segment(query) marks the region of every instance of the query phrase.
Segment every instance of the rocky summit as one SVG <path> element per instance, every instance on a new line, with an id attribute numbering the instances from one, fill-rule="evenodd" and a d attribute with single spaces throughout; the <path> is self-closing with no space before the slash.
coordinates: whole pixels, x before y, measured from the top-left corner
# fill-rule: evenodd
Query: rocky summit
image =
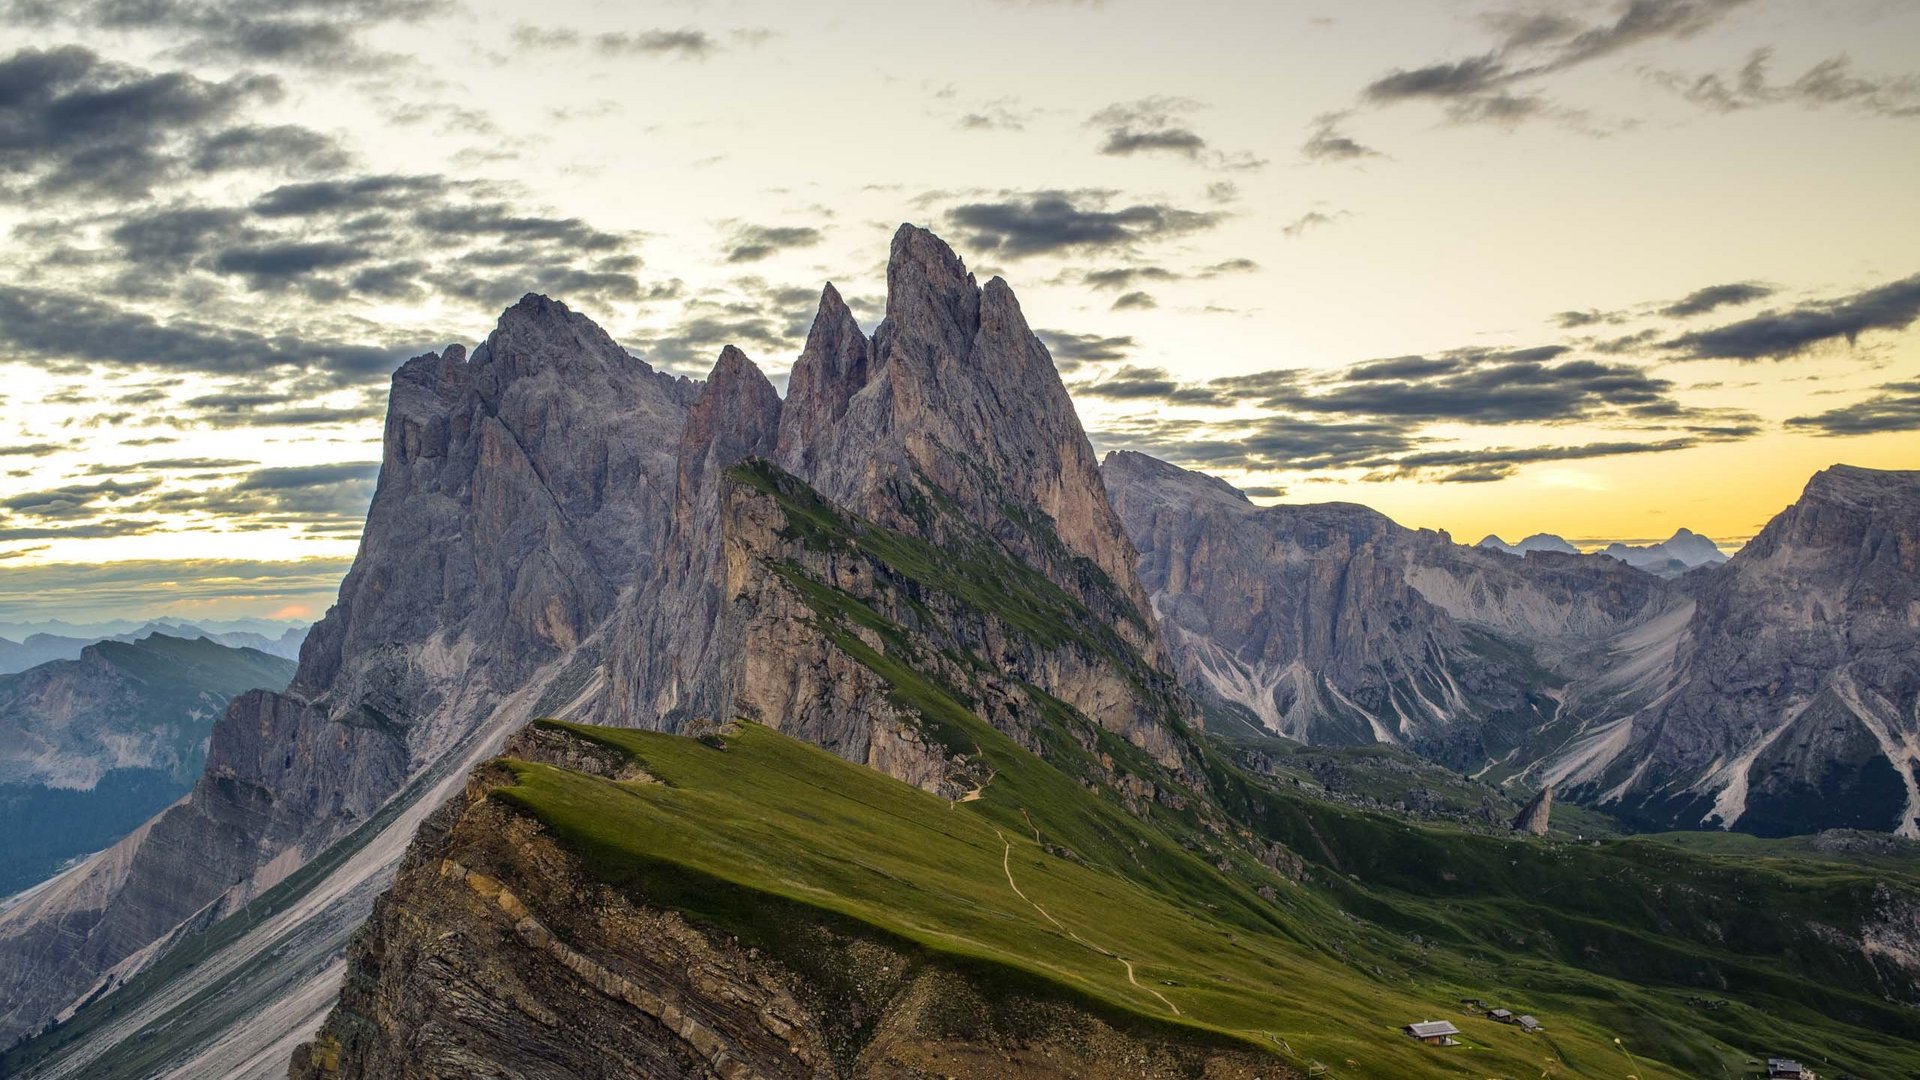
<path id="1" fill-rule="evenodd" d="M 187 797 L 0 916 L 0 972 L 8 973 L 1 1073 L 26 1076 L 563 1077 L 1446 1077 L 1459 1067 L 1398 1030 L 1469 998 L 1528 1003 L 1569 1075 L 1612 1075 L 1630 1029 L 1641 1077 L 1717 1075 L 1766 1047 L 1837 1054 L 1890 1076 L 1920 1068 L 1920 879 L 1897 844 L 1783 847 L 1761 865 L 1678 840 L 1617 840 L 1587 805 L 1668 823 L 1759 828 L 1815 806 L 1795 783 L 1861 796 L 1902 825 L 1872 747 L 1912 792 L 1912 761 L 1895 755 L 1912 707 L 1912 476 L 1838 469 L 1727 565 L 1669 580 L 1601 555 L 1473 549 L 1351 504 L 1258 507 L 1224 482 L 1133 453 L 1098 462 L 1052 360 L 1004 280 L 979 282 L 931 232 L 903 225 L 889 250 L 884 317 L 869 335 L 829 284 L 783 397 L 747 355 L 729 346 L 702 382 L 659 373 L 565 304 L 530 294 L 481 342 L 410 359 L 393 377 L 378 486 L 356 560 L 285 690 L 240 694 L 210 729 L 205 767 Z M 1505 1076 L 1539 1070 L 1539 1035 L 1460 1014 L 1479 1069 Z M 1690 1013 L 1706 993 L 1740 1006 Z M 1789 567 L 1815 587 L 1782 591 Z"/>

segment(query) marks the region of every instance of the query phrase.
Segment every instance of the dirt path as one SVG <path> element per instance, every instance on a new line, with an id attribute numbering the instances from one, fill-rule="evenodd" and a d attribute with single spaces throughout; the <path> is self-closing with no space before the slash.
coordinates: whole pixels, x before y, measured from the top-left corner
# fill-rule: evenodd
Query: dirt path
<path id="1" fill-rule="evenodd" d="M 982 797 L 984 792 L 997 776 L 997 772 L 989 774 L 985 780 L 981 782 L 974 788 L 950 803 L 950 808 L 959 804 L 976 801 Z"/>
<path id="2" fill-rule="evenodd" d="M 1182 1015 L 1178 1007 L 1159 991 L 1138 981 L 1132 962 L 1107 949 L 1087 941 L 1062 923 L 1024 893 L 1019 887 L 1012 874 L 1010 865 L 1011 843 L 997 828 L 995 833 L 1003 842 L 1003 870 L 1010 888 L 1019 898 L 1037 911 L 1051 924 L 1074 941 L 1101 955 L 1117 961 L 1123 965 L 1130 984 L 1153 995 L 1176 1016 Z"/>

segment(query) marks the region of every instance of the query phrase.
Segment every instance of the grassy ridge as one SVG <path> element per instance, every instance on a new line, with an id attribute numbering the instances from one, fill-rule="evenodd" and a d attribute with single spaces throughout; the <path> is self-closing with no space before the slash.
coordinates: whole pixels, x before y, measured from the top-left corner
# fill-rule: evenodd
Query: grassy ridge
<path id="1" fill-rule="evenodd" d="M 533 763 L 511 762 L 517 783 L 493 796 L 535 815 L 607 881 L 733 934 L 767 934 L 769 908 L 799 907 L 853 923 L 1026 987 L 1035 980 L 1136 1023 L 1168 1025 L 1201 1036 L 1232 1038 L 1328 1064 L 1336 1077 L 1537 1077 L 1549 1061 L 1569 1076 L 1626 1076 L 1628 1065 L 1607 1032 L 1574 1015 L 1545 1015 L 1553 1031 L 1540 1037 L 1449 1011 L 1467 988 L 1442 982 L 1380 979 L 1363 970 L 1371 954 L 1391 962 L 1385 934 L 1348 931 L 1350 962 L 1306 925 L 1339 916 L 1301 886 L 1288 909 L 1268 903 L 1143 827 L 1112 822 L 1105 804 L 1035 758 L 1016 780 L 1003 772 L 978 801 L 953 804 L 758 726 L 744 725 L 719 748 L 673 735 L 564 726 L 636 757 L 661 783 L 620 784 Z M 1470 1046 L 1446 1050 L 1421 1047 L 1396 1032 L 1408 1020 L 1451 1015 L 1467 1031 Z M 1059 840 L 1042 824 L 1039 844 L 1025 822 L 1063 818 L 1079 821 L 1077 857 L 1056 856 L 1042 845 Z M 1159 862 L 1151 878 L 1101 867 L 1136 863 Z M 1642 1061 L 1640 1077 L 1680 1077 L 1680 1072 Z"/>

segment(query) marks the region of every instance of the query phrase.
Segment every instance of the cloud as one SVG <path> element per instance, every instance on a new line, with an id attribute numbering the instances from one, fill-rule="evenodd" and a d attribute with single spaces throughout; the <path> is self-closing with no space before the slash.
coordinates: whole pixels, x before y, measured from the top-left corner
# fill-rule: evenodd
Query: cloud
<path id="1" fill-rule="evenodd" d="M 1073 395 L 1119 401 L 1150 399 L 1162 402 L 1195 405 L 1218 405 L 1222 399 L 1204 386 L 1182 385 L 1163 368 L 1138 367 L 1129 365 L 1116 369 L 1102 378 L 1070 386 Z"/>
<path id="2" fill-rule="evenodd" d="M 1702 288 L 1661 309 L 1660 313 L 1669 317 L 1684 318 L 1707 313 L 1722 307 L 1748 304 L 1774 295 L 1775 291 L 1772 287 L 1755 283 L 1733 283 Z"/>
<path id="3" fill-rule="evenodd" d="M 228 128 L 198 140 L 188 161 L 193 169 L 205 173 L 239 170 L 266 170 L 307 175 L 326 173 L 346 168 L 351 162 L 351 156 L 332 138 L 301 126 L 284 124 L 262 126 L 250 124 Z"/>
<path id="4" fill-rule="evenodd" d="M 1126 266 L 1081 272 L 1077 280 L 1093 289 L 1107 291 L 1120 291 L 1129 289 L 1138 283 L 1147 281 L 1164 282 L 1181 280 L 1182 275 L 1160 266 Z"/>
<path id="5" fill-rule="evenodd" d="M 1652 72 L 1651 79 L 1695 104 L 1717 112 L 1732 112 L 1778 105 L 1795 105 L 1811 109 L 1838 107 L 1889 118 L 1904 119 L 1920 117 L 1920 76 L 1908 74 L 1895 77 L 1855 74 L 1849 57 L 1841 54 L 1818 62 L 1792 82 L 1775 83 L 1768 72 L 1773 60 L 1773 49 L 1764 47 L 1752 53 L 1740 70 L 1730 73 L 1709 73 L 1691 77 L 1672 72 Z"/>
<path id="6" fill-rule="evenodd" d="M 689 28 L 675 30 L 655 30 L 601 34 L 594 39 L 595 45 L 602 52 L 615 55 L 663 56 L 682 59 L 704 60 L 721 47 L 705 31 Z"/>
<path id="7" fill-rule="evenodd" d="M 1415 99 L 1446 100 L 1484 95 L 1512 78 L 1512 72 L 1494 53 L 1458 61 L 1444 62 L 1413 69 L 1397 69 L 1367 85 L 1362 92 L 1363 98 L 1376 103 L 1392 103 Z"/>
<path id="8" fill-rule="evenodd" d="M 587 35 L 568 28 L 549 28 L 522 24 L 515 28 L 511 36 L 514 44 L 523 49 L 557 50 L 588 46 L 607 56 L 634 56 L 697 60 L 705 60 L 723 48 L 719 42 L 704 30 L 688 27 L 670 30 L 664 29 L 611 32 Z M 748 44 L 756 44 L 772 35 L 770 31 L 739 30 L 734 32 L 737 39 Z"/>
<path id="9" fill-rule="evenodd" d="M 130 473 L 155 471 L 164 472 L 183 471 L 200 472 L 238 468 L 257 465 L 255 461 L 243 459 L 229 459 L 198 457 L 153 459 L 129 464 L 97 464 L 89 466 L 86 471 L 91 475 L 107 475 L 118 476 Z"/>
<path id="10" fill-rule="evenodd" d="M 1535 118 L 1557 118 L 1588 129 L 1585 111 L 1557 105 L 1538 89 L 1548 78 L 1590 62 L 1654 43 L 1691 38 L 1752 0 L 1628 0 L 1614 19 L 1589 23 L 1550 9 L 1496 11 L 1482 19 L 1498 39 L 1489 52 L 1388 71 L 1362 88 L 1361 100 L 1379 108 L 1412 102 L 1440 104 L 1455 123 L 1489 123 L 1509 126 Z"/>
<path id="11" fill-rule="evenodd" d="M 298 293 L 323 304 L 367 300 L 421 303 L 435 297 L 495 313 L 531 289 L 559 295 L 581 306 L 645 302 L 656 297 L 638 281 L 637 237 L 599 229 L 580 219 L 530 211 L 523 190 L 503 182 L 454 180 L 440 175 L 385 175 L 340 176 L 273 187 L 241 205 L 186 203 L 137 207 L 102 217 L 106 246 L 90 251 L 90 267 L 113 274 L 103 291 L 146 301 L 170 294 L 180 303 L 201 306 L 229 285 L 257 293 Z"/>
<path id="12" fill-rule="evenodd" d="M 1329 225 L 1348 215 L 1347 211 L 1340 211 L 1330 214 L 1319 211 L 1309 211 L 1283 226 L 1281 232 L 1289 238 L 1298 238 L 1308 230 Z"/>
<path id="13" fill-rule="evenodd" d="M 1811 415 L 1795 417 L 1785 422 L 1788 428 L 1831 437 L 1912 431 L 1920 431 L 1920 379 L 1884 384 L 1873 395 L 1858 403 Z"/>
<path id="14" fill-rule="evenodd" d="M 59 519 L 91 516 L 105 503 L 118 503 L 150 490 L 159 484 L 157 480 L 125 482 L 110 480 L 92 484 L 73 484 L 51 489 L 24 493 L 0 499 L 0 506 L 14 515 L 48 519 Z"/>
<path id="15" fill-rule="evenodd" d="M 725 256 L 728 263 L 742 263 L 762 260 L 784 250 L 806 248 L 816 246 L 825 238 L 819 229 L 808 227 L 773 227 L 747 224 L 736 227 L 731 234 Z"/>
<path id="16" fill-rule="evenodd" d="M 1009 195 L 999 201 L 961 204 L 945 212 L 950 227 L 973 247 L 1011 257 L 1078 252 L 1130 253 L 1144 244 L 1210 229 L 1225 219 L 1223 213 L 1188 210 L 1166 204 L 1148 203 L 1108 209 L 1112 193 L 1096 191 L 1044 191 Z"/>
<path id="17" fill-rule="evenodd" d="M 1158 304 L 1157 300 L 1149 293 L 1139 290 L 1124 293 L 1111 304 L 1111 310 L 1139 310 L 1156 308 Z"/>
<path id="18" fill-rule="evenodd" d="M 1140 417 L 1108 426 L 1093 435 L 1102 449 L 1137 450 L 1191 468 L 1234 468 L 1252 471 L 1304 471 L 1353 467 L 1411 449 L 1416 444 L 1403 427 L 1387 423 L 1364 421 L 1340 422 L 1304 421 L 1291 417 L 1267 417 L 1249 422 L 1211 424 L 1182 418 Z"/>
<path id="19" fill-rule="evenodd" d="M 279 64 L 340 70 L 365 70 L 396 62 L 399 58 L 367 48 L 359 39 L 364 30 L 382 24 L 415 22 L 451 9 L 452 0 L 284 0 L 274 3 L 249 0 L 0 0 L 0 19 L 31 27 L 63 26 L 83 30 L 136 31 L 159 34 L 181 43 L 181 52 L 194 59 Z"/>
<path id="20" fill-rule="evenodd" d="M 1222 276 L 1227 274 L 1250 273 L 1260 270 L 1260 263 L 1248 258 L 1232 258 L 1203 268 L 1198 276 L 1205 278 Z"/>
<path id="21" fill-rule="evenodd" d="M 1361 469 L 1369 481 L 1414 478 L 1466 482 L 1499 480 L 1530 464 L 1681 450 L 1692 446 L 1750 438 L 1764 430 L 1760 419 L 1745 411 L 1691 407 L 1673 397 L 1674 385 L 1639 366 L 1574 357 L 1564 344 L 1510 349 L 1473 348 L 1370 360 L 1336 369 L 1282 369 L 1185 384 L 1163 368 L 1126 365 L 1069 386 L 1075 396 L 1140 406 L 1144 412 L 1112 422 L 1094 434 L 1102 447 L 1140 450 L 1187 465 L 1267 471 Z M 1620 433 L 1604 439 L 1530 447 L 1465 445 L 1457 427 L 1490 429 L 1521 425 L 1597 427 Z M 1169 415 L 1167 406 L 1199 408 L 1202 414 Z"/>
<path id="22" fill-rule="evenodd" d="M 1110 105 L 1094 113 L 1087 126 L 1104 129 L 1105 139 L 1098 152 L 1108 156 L 1129 156 L 1158 153 L 1182 158 L 1214 168 L 1231 169 L 1258 169 L 1267 163 L 1247 153 L 1227 153 L 1212 149 L 1207 141 L 1193 129 L 1187 118 L 1204 107 L 1200 102 L 1182 98 L 1157 96 Z"/>
<path id="23" fill-rule="evenodd" d="M 60 443 L 39 442 L 23 444 L 0 445 L 0 457 L 42 457 L 72 448 L 72 444 Z"/>
<path id="24" fill-rule="evenodd" d="M 189 171 L 250 166 L 260 159 L 279 164 L 274 145 L 262 144 L 245 156 L 231 151 L 236 132 L 227 124 L 245 105 L 277 99 L 283 90 L 275 78 L 243 74 L 215 83 L 181 72 L 153 72 L 107 61 L 85 48 L 68 46 L 48 50 L 26 49 L 0 61 L 0 182 L 31 196 L 139 198 L 165 182 Z M 314 133 L 304 145 L 282 132 L 277 150 L 295 149 L 297 158 L 309 158 L 330 142 Z"/>
<path id="25" fill-rule="evenodd" d="M 1920 274 L 1838 299 L 1811 302 L 1781 311 L 1773 311 L 1713 329 L 1684 334 L 1662 343 L 1662 347 L 1688 359 L 1727 359 L 1745 361 L 1792 358 L 1824 344 L 1844 340 L 1850 345 L 1868 331 L 1902 331 L 1920 320 Z"/>
<path id="26" fill-rule="evenodd" d="M 295 329 L 272 333 L 208 324 L 185 318 L 162 320 L 94 298 L 0 284 L 0 346 L 20 358 L 74 360 L 128 367 L 151 367 L 214 372 L 240 373 L 278 367 L 309 367 L 362 376 L 390 372 L 407 353 L 404 349 L 324 340 Z"/>
<path id="27" fill-rule="evenodd" d="M 955 122 L 957 128 L 968 131 L 1024 131 L 1027 123 L 1038 114 L 1037 110 L 1022 107 L 1019 99 L 1012 97 L 1002 97 L 982 104 L 962 114 Z"/>
<path id="28" fill-rule="evenodd" d="M 1613 441 L 1543 447 L 1434 450 L 1402 455 L 1380 464 L 1379 469 L 1362 478 L 1373 482 L 1420 477 L 1453 483 L 1473 483 L 1497 481 L 1512 475 L 1527 464 L 1678 451 L 1699 445 L 1704 440 L 1688 437 L 1648 441 Z"/>
<path id="29" fill-rule="evenodd" d="M 1433 358 L 1413 357 L 1360 364 L 1331 376 L 1308 377 L 1293 369 L 1217 380 L 1209 385 L 1222 392 L 1253 396 L 1266 407 L 1308 413 L 1331 413 L 1421 421 L 1493 424 L 1585 421 L 1666 400 L 1673 383 L 1652 376 L 1638 366 L 1581 359 L 1555 360 L 1564 347 L 1552 346 L 1535 349 L 1495 351 L 1465 350 Z"/>
<path id="30" fill-rule="evenodd" d="M 1036 332 L 1062 370 L 1088 363 L 1124 360 L 1137 345 L 1132 336 L 1105 336 L 1094 334 L 1079 334 L 1066 331 L 1042 329 Z"/>
<path id="31" fill-rule="evenodd" d="M 0 619 L 43 618 L 52 610 L 71 620 L 124 617 L 141 618 L 173 612 L 204 613 L 211 610 L 265 610 L 299 600 L 318 611 L 330 603 L 350 562 L 346 558 L 330 557 L 283 561 L 207 560 L 128 560 L 104 563 L 13 565 L 0 578 Z"/>
<path id="32" fill-rule="evenodd" d="M 46 525 L 0 526 L 0 541 L 12 541 L 54 539 L 93 539 L 145 535 L 158 531 L 163 523 L 154 519 L 129 519 L 123 518 L 79 523 L 64 522 Z M 39 611 L 44 615 L 49 608 L 43 606 Z"/>
<path id="33" fill-rule="evenodd" d="M 1350 162 L 1381 156 L 1379 152 L 1356 141 L 1341 130 L 1340 124 L 1350 114 L 1342 112 L 1325 114 L 1316 118 L 1309 137 L 1302 147 L 1302 154 L 1310 160 L 1325 162 Z"/>
<path id="34" fill-rule="evenodd" d="M 1099 152 L 1110 156 L 1128 156 L 1144 152 L 1165 152 L 1195 160 L 1207 146 L 1206 140 L 1184 124 L 1184 117 L 1202 108 L 1200 103 L 1187 99 L 1164 97 L 1152 97 L 1136 101 L 1111 105 L 1094 114 L 1088 124 L 1106 129 L 1106 140 Z"/>
<path id="35" fill-rule="evenodd" d="M 1589 309 L 1584 311 L 1572 310 L 1556 313 L 1551 319 L 1555 326 L 1565 329 L 1578 329 L 1592 326 L 1617 323 L 1624 320 L 1625 314 L 1617 312 L 1604 312 L 1597 309 Z"/>

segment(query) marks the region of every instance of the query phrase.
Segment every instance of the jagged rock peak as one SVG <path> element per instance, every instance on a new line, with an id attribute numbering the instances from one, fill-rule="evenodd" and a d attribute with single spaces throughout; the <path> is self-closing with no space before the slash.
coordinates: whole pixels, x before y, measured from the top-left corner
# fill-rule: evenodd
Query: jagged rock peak
<path id="1" fill-rule="evenodd" d="M 897 342 L 911 343 L 912 361 L 936 364 L 945 359 L 966 357 L 980 321 L 981 291 L 955 252 L 933 233 L 910 224 L 903 224 L 894 236 L 888 261 L 885 318 L 875 334 L 875 356 L 885 360 Z"/>
<path id="2" fill-rule="evenodd" d="M 653 367 L 627 353 L 593 320 L 544 295 L 530 293 L 503 312 L 486 341 L 475 349 L 468 363 L 476 370 L 476 379 L 488 379 L 501 385 L 552 370 L 564 372 L 610 367 L 629 367 L 653 375 Z"/>
<path id="3" fill-rule="evenodd" d="M 735 346 L 729 345 L 723 349 L 689 413 L 682 443 L 703 445 L 723 439 L 763 451 L 774 432 L 782 406 L 777 390 L 757 365 Z"/>
<path id="4" fill-rule="evenodd" d="M 727 385 L 742 382 L 761 382 L 771 386 L 756 364 L 734 345 L 729 344 L 723 348 L 705 384 L 708 389 L 703 390 L 703 397 L 708 395 L 715 384 Z"/>
<path id="5" fill-rule="evenodd" d="M 814 463 L 821 455 L 823 442 L 830 441 L 833 425 L 845 414 L 851 397 L 867 384 L 871 370 L 872 345 L 830 281 L 825 287 L 804 348 L 791 372 L 776 456 L 783 466 L 801 475 L 811 475 Z"/>

